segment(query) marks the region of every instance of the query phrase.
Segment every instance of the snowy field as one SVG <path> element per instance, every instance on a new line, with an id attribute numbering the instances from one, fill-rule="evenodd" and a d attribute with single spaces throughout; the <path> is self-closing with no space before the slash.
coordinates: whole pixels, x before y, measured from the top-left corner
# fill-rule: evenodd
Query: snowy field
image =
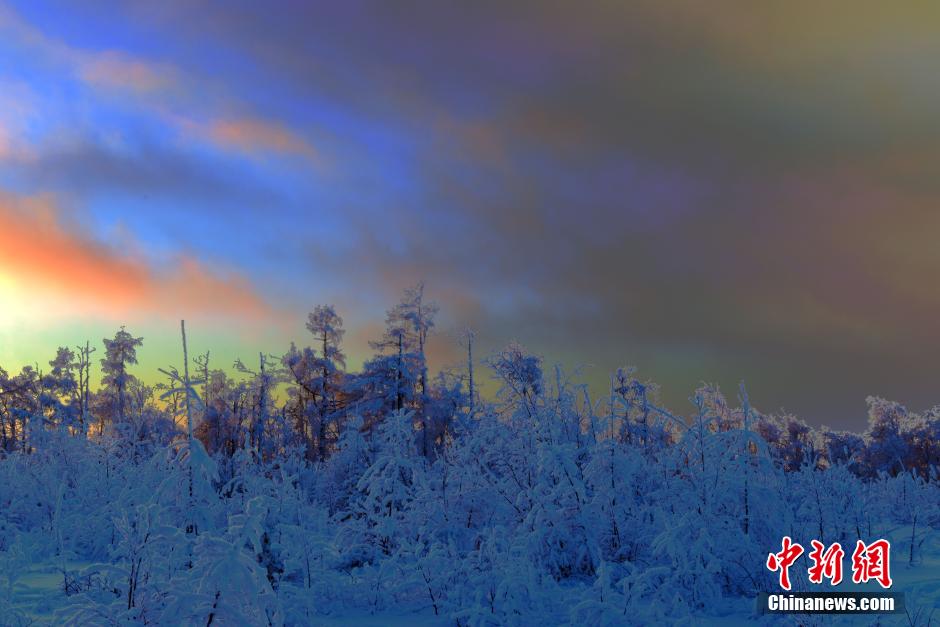
<path id="1" fill-rule="evenodd" d="M 109 380 L 91 399 L 67 382 L 67 350 L 41 380 L 29 368 L 4 383 L 0 448 L 0 615 L 3 625 L 580 625 L 877 624 L 932 625 L 940 593 L 940 409 L 916 413 L 895 402 L 869 397 L 869 426 L 861 435 L 813 428 L 792 416 L 765 414 L 752 407 L 743 384 L 734 403 L 712 385 L 699 388 L 681 417 L 660 406 L 654 386 L 625 369 L 614 373 L 609 397 L 593 399 L 559 369 L 547 377 L 539 360 L 514 344 L 486 362 L 503 387 L 490 402 L 465 391 L 460 377 L 424 381 L 423 354 L 403 351 L 378 356 L 359 373 L 340 373 L 333 362 L 292 346 L 279 364 L 262 356 L 257 371 L 238 363 L 239 379 L 205 368 L 201 380 L 169 368 L 160 404 L 151 390 L 126 374 L 124 361 L 141 342 L 122 329 L 107 345 Z M 769 553 L 779 551 L 784 535 L 809 548 L 812 539 L 846 548 L 845 573 L 856 542 L 892 541 L 893 590 L 907 594 L 907 615 L 762 617 L 754 612 L 759 593 L 780 591 L 778 574 L 766 568 Z M 826 591 L 829 585 L 808 583 L 806 554 L 791 569 L 794 591 Z M 325 339 L 323 355 L 338 355 Z"/>
<path id="2" fill-rule="evenodd" d="M 698 455 L 678 454 L 694 437 L 648 453 L 608 440 L 588 444 L 583 462 L 571 458 L 577 448 L 497 436 L 512 423 L 481 422 L 430 464 L 416 454 L 409 415 L 391 415 L 370 439 L 353 429 L 342 442 L 329 465 L 311 468 L 291 456 L 260 464 L 244 453 L 227 460 L 208 455 L 197 440 L 192 455 L 180 443 L 119 454 L 96 443 L 52 434 L 55 453 L 12 454 L 3 458 L 0 570 L 0 625 L 205 625 L 209 620 L 219 625 L 379 625 L 678 624 L 929 625 L 940 602 L 940 535 L 935 528 L 938 487 L 910 473 L 861 479 L 842 466 L 784 470 L 773 449 L 763 445 L 747 458 L 733 453 L 747 433 L 739 429 L 709 433 Z M 906 594 L 907 615 L 767 617 L 754 613 L 756 592 L 780 590 L 764 561 L 786 532 L 807 545 L 822 524 L 825 539 L 851 546 L 858 528 L 892 541 L 893 590 Z M 831 590 L 806 583 L 805 556 L 791 569 L 795 590 Z M 706 474 L 674 472 L 689 457 L 705 461 Z M 847 577 L 838 590 L 878 590 L 876 583 L 856 587 Z M 534 446 L 535 455 L 519 455 L 516 446 Z M 199 532 L 187 533 L 188 520 L 195 520 Z"/>
<path id="3" fill-rule="evenodd" d="M 764 624 L 841 625 L 921 625 L 936 624 L 940 618 L 940 534 L 933 534 L 925 541 L 923 561 L 913 566 L 902 564 L 893 566 L 894 590 L 905 592 L 908 614 L 895 616 L 891 615 L 859 617 L 809 616 L 778 618 L 762 617 L 754 613 L 754 601 L 747 599 L 729 599 L 714 603 L 708 611 L 693 615 L 689 624 L 708 626 Z M 64 593 L 63 568 L 71 572 L 79 572 L 90 567 L 89 563 L 71 562 L 64 564 L 45 564 L 26 567 L 15 580 L 12 590 L 13 604 L 7 607 L 0 625 L 9 626 L 32 625 L 36 627 L 61 624 L 54 612 L 67 606 L 71 601 Z M 313 615 L 303 624 L 326 627 L 353 625 L 368 627 L 395 627 L 399 626 L 430 627 L 453 625 L 453 621 L 434 614 L 430 606 L 426 604 L 408 611 L 341 611 L 334 615 Z M 857 585 L 845 580 L 841 585 L 826 590 L 857 591 L 861 590 L 878 591 L 877 584 Z M 895 539 L 894 546 L 901 547 L 910 536 L 910 526 L 894 530 L 889 536 Z M 571 623 L 570 617 L 558 616 L 542 625 Z M 622 624 L 634 624 L 625 616 Z M 615 619 L 608 624 L 618 624 Z"/>

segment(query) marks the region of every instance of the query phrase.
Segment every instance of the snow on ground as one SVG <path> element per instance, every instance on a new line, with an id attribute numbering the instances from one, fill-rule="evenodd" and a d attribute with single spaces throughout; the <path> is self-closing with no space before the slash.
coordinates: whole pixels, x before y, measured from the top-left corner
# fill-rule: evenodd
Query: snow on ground
<path id="1" fill-rule="evenodd" d="M 892 574 L 894 581 L 892 591 L 905 593 L 908 615 L 813 616 L 759 616 L 755 610 L 755 599 L 727 598 L 711 606 L 709 613 L 693 616 L 692 624 L 704 627 L 731 627 L 755 624 L 848 625 L 914 625 L 921 626 L 940 623 L 940 534 L 930 533 L 923 544 L 923 558 L 913 565 L 908 565 L 910 526 L 900 526 L 887 534 L 892 543 Z M 0 626 L 8 627 L 57 625 L 53 612 L 68 603 L 63 587 L 62 565 L 57 562 L 32 565 L 14 582 L 12 612 L 0 617 Z M 309 622 L 310 627 L 343 627 L 352 625 L 364 627 L 442 627 L 455 624 L 445 617 L 435 616 L 430 607 L 415 610 L 393 609 L 371 613 L 366 610 L 345 610 L 316 617 Z M 826 591 L 881 591 L 880 587 L 873 583 L 858 585 L 852 583 L 850 575 L 837 587 L 821 586 L 813 590 Z M 68 562 L 64 567 L 72 573 L 90 566 L 88 562 Z M 559 616 L 556 624 L 568 624 L 567 618 Z M 637 624 L 625 616 L 623 625 Z"/>
<path id="2" fill-rule="evenodd" d="M 25 624 L 40 625 L 54 625 L 53 612 L 68 601 L 63 589 L 63 567 L 70 572 L 76 572 L 88 566 L 88 562 L 68 562 L 64 563 L 58 562 L 52 563 L 42 563 L 29 566 L 13 581 L 11 605 L 5 608 L 4 615 L 0 616 L 0 626 Z M 0 590 L 0 597 L 9 593 L 5 590 Z"/>
<path id="3" fill-rule="evenodd" d="M 43 421 L 19 419 L 34 428 L 25 447 L 0 455 L 0 625 L 399 625 L 736 625 L 929 625 L 940 596 L 940 480 L 940 409 L 920 417 L 882 399 L 869 398 L 871 427 L 865 436 L 814 431 L 796 419 L 755 414 L 742 387 L 742 407 L 734 409 L 716 388 L 703 387 L 694 398 L 696 413 L 683 426 L 677 417 L 650 422 L 644 384 L 621 372 L 623 394 L 611 399 L 605 416 L 557 377 L 553 388 L 542 379 L 538 360 L 515 348 L 502 353 L 495 368 L 507 381 L 501 401 L 468 417 L 451 415 L 460 398 L 425 409 L 450 413 L 440 421 L 455 435 L 425 443 L 413 409 L 373 409 L 371 430 L 360 416 L 345 417 L 328 455 L 311 462 L 288 414 L 251 399 L 270 399 L 266 377 L 214 392 L 217 433 L 202 433 L 206 440 L 158 430 L 160 412 L 152 408 L 133 421 L 117 421 L 109 433 L 91 441 L 66 428 L 38 429 Z M 763 565 L 785 535 L 808 547 L 812 539 L 841 542 L 850 556 L 857 535 L 867 542 L 890 538 L 895 591 L 907 594 L 909 616 L 760 616 L 754 598 L 758 591 L 777 590 L 777 576 Z M 61 568 L 62 555 L 74 560 L 65 570 L 90 569 L 78 587 L 66 595 Z M 798 563 L 797 591 L 806 589 L 806 555 Z M 254 419 L 232 408 L 258 407 Z M 914 529 L 914 563 L 908 558 Z"/>
<path id="4" fill-rule="evenodd" d="M 0 627 L 20 627 L 26 625 L 33 627 L 53 626 L 58 624 L 54 616 L 55 611 L 69 603 L 63 591 L 62 564 L 42 563 L 30 567 L 16 581 L 13 588 L 12 610 L 0 611 Z M 430 607 L 414 611 L 388 610 L 373 614 L 366 611 L 347 611 L 336 614 L 318 616 L 309 622 L 310 627 L 342 627 L 350 625 L 365 627 L 444 627 L 454 624 L 443 617 L 435 616 Z M 74 573 L 91 565 L 86 562 L 68 562 L 64 567 Z M 0 597 L 7 595 L 6 590 L 0 590 Z"/>

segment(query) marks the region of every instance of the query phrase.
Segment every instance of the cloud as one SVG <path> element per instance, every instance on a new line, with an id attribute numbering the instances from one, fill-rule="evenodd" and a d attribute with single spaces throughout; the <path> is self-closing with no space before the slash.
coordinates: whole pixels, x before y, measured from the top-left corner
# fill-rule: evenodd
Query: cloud
<path id="1" fill-rule="evenodd" d="M 77 71 L 81 79 L 89 85 L 121 89 L 145 95 L 162 92 L 178 88 L 180 81 L 177 71 L 173 67 L 148 62 L 119 51 L 107 51 L 93 54 L 85 53 L 76 54 L 77 64 Z"/>
<path id="2" fill-rule="evenodd" d="M 211 161 L 199 158 L 177 145 L 162 143 L 141 133 L 131 138 L 120 132 L 95 136 L 84 130 L 74 132 L 62 131 L 40 141 L 16 144 L 20 149 L 6 156 L 4 165 L 8 173 L 13 174 L 31 189 L 52 190 L 76 198 L 116 192 L 136 203 L 146 205 L 150 199 L 167 199 L 188 204 L 198 203 L 206 211 L 224 204 L 226 212 L 237 208 L 255 209 L 277 203 L 280 193 L 262 180 L 238 175 L 235 171 L 218 167 Z"/>
<path id="3" fill-rule="evenodd" d="M 31 54 L 30 62 L 40 61 L 67 68 L 80 80 L 93 87 L 105 87 L 122 90 L 135 95 L 151 95 L 177 89 L 182 75 L 172 66 L 158 63 L 118 50 L 95 51 L 74 46 L 62 40 L 50 36 L 25 20 L 8 7 L 2 6 L 0 10 L 0 32 L 5 34 L 8 42 Z"/>
<path id="4" fill-rule="evenodd" d="M 16 151 L 13 143 L 12 134 L 9 130 L 2 125 L 0 121 L 0 160 L 4 160 L 9 159 L 15 155 Z"/>
<path id="5" fill-rule="evenodd" d="M 273 12 L 253 3 L 234 3 L 222 13 L 205 4 L 176 2 L 132 4 L 158 39 L 142 48 L 178 62 L 168 69 L 127 52 L 69 56 L 63 66 L 107 97 L 127 92 L 130 110 L 152 116 L 186 139 L 243 157 L 298 156 L 316 164 L 324 151 L 318 130 L 327 127 L 344 141 L 337 184 L 316 192 L 284 184 L 285 194 L 320 213 L 311 221 L 275 202 L 262 216 L 218 221 L 226 243 L 247 231 L 259 240 L 249 263 L 258 263 L 260 250 L 276 250 L 288 284 L 306 299 L 311 276 L 375 309 L 421 278 L 455 325 L 472 324 L 492 347 L 515 337 L 551 358 L 596 363 L 602 391 L 606 370 L 629 361 L 666 385 L 668 402 L 680 412 L 699 379 L 748 380 L 761 408 L 786 403 L 806 416 L 848 424 L 868 393 L 899 397 L 914 404 L 935 401 L 932 364 L 940 347 L 940 301 L 931 287 L 940 265 L 934 242 L 939 173 L 936 9 L 866 2 L 864 8 L 834 5 L 717 6 L 693 2 L 589 2 L 571 6 L 541 3 L 405 4 L 303 4 Z M 129 152 L 96 142 L 95 150 L 51 148 L 34 175 L 40 187 L 107 188 L 173 189 L 208 206 L 216 180 L 174 151 L 156 151 L 135 136 Z M 308 242 L 310 265 L 289 257 L 299 241 Z M 242 188 L 218 186 L 226 201 Z M 176 260 L 174 274 L 186 275 L 186 263 Z M 35 43 L 42 33 L 21 32 Z M 204 280 L 194 271 L 187 284 Z"/>
<path id="6" fill-rule="evenodd" d="M 28 160 L 34 156 L 34 152 L 27 138 L 27 131 L 37 118 L 37 109 L 38 98 L 33 90 L 25 83 L 0 77 L 0 162 L 14 160 L 22 162 Z"/>
<path id="7" fill-rule="evenodd" d="M 0 7 L 0 34 L 7 33 L 10 42 L 28 53 L 57 67 L 65 67 L 80 83 L 92 89 L 89 95 L 93 100 L 103 100 L 103 96 L 117 96 L 128 109 L 171 127 L 183 137 L 193 135 L 221 150 L 256 157 L 272 153 L 304 157 L 311 164 L 322 165 L 322 153 L 297 131 L 276 120 L 255 112 L 219 82 L 183 69 L 177 65 L 146 58 L 124 50 L 94 50 L 78 47 L 49 36 L 5 7 Z M 1 145 L 0 159 L 10 152 L 8 143 Z"/>
<path id="8" fill-rule="evenodd" d="M 245 278 L 232 271 L 210 268 L 189 254 L 181 253 L 159 260 L 147 259 L 133 241 L 113 245 L 93 239 L 78 221 L 79 217 L 61 209 L 54 198 L 47 196 L 21 197 L 3 193 L 0 197 L 0 270 L 4 313 L 0 320 L 14 316 L 44 318 L 91 316 L 112 320 L 191 317 L 255 324 L 279 319 L 280 314 L 259 295 Z"/>
<path id="9" fill-rule="evenodd" d="M 292 130 L 280 123 L 259 118 L 245 117 L 216 119 L 198 123 L 188 119 L 178 119 L 178 124 L 184 133 L 192 133 L 204 138 L 224 151 L 233 150 L 251 157 L 258 157 L 273 153 L 291 156 L 301 156 L 315 164 L 322 163 L 321 156 L 312 144 Z"/>

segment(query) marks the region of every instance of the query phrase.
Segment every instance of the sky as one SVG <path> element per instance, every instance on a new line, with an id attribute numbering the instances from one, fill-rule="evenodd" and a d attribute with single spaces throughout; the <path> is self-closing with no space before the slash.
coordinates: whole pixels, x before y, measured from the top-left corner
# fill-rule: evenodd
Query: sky
<path id="1" fill-rule="evenodd" d="M 422 280 L 441 310 L 430 350 L 437 367 L 460 362 L 459 332 L 473 327 L 481 356 L 515 340 L 605 394 L 611 370 L 627 364 L 661 385 L 662 402 L 678 413 L 690 411 L 689 396 L 702 381 L 717 383 L 731 396 L 744 379 L 755 407 L 766 412 L 789 411 L 816 425 L 863 429 L 868 395 L 888 396 L 919 411 L 940 402 L 936 365 L 940 350 L 940 203 L 940 4 L 928 2 L 737 3 L 669 2 L 199 2 L 0 2 L 0 364 L 8 370 L 52 359 L 56 347 L 109 337 L 120 325 L 145 338 L 138 375 L 156 378 L 156 368 L 179 363 L 178 320 L 186 317 L 192 352 L 211 350 L 214 366 L 308 342 L 303 320 L 315 304 L 334 303 L 345 320 L 351 367 L 360 365 L 402 289 Z"/>

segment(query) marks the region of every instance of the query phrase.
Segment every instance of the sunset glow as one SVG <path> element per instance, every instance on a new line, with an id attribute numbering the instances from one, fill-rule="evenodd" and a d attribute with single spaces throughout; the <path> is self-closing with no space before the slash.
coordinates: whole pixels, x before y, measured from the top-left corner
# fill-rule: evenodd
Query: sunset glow
<path id="1" fill-rule="evenodd" d="M 318 625 L 413 627 L 760 625 L 929 625 L 940 602 L 940 114 L 940 2 L 709 2 L 698 0 L 470 1 L 0 0 L 0 626 L 303 627 Z"/>
<path id="2" fill-rule="evenodd" d="M 121 323 L 147 332 L 149 349 L 170 342 L 176 320 L 185 317 L 198 329 L 231 330 L 219 351 L 249 355 L 303 338 L 305 313 L 317 302 L 333 302 L 352 322 L 350 354 L 368 356 L 369 328 L 403 287 L 424 280 L 442 306 L 441 332 L 429 339 L 436 366 L 460 359 L 453 338 L 465 327 L 477 328 L 482 356 L 516 338 L 551 361 L 580 366 L 593 391 L 603 392 L 611 369 L 631 363 L 663 383 L 663 396 L 674 408 L 687 405 L 686 389 L 705 379 L 733 386 L 745 378 L 766 406 L 791 409 L 815 424 L 857 425 L 864 420 L 863 398 L 873 391 L 919 404 L 931 403 L 929 365 L 940 345 L 935 323 L 940 302 L 928 288 L 940 258 L 930 252 L 936 229 L 936 92 L 930 67 L 938 52 L 935 9 L 925 5 L 902 12 L 873 2 L 858 10 L 797 6 L 740 11 L 688 3 L 590 3 L 573 14 L 558 7 L 518 8 L 503 16 L 489 6 L 419 10 L 420 18 L 334 5 L 266 12 L 248 2 L 221 13 L 204 5 L 131 3 L 114 10 L 96 2 L 80 13 L 45 2 L 14 2 L 0 7 L 0 270 L 4 272 L 2 330 L 22 339 L 0 344 L 0 363 L 47 362 L 53 336 L 72 343 L 101 337 Z"/>

